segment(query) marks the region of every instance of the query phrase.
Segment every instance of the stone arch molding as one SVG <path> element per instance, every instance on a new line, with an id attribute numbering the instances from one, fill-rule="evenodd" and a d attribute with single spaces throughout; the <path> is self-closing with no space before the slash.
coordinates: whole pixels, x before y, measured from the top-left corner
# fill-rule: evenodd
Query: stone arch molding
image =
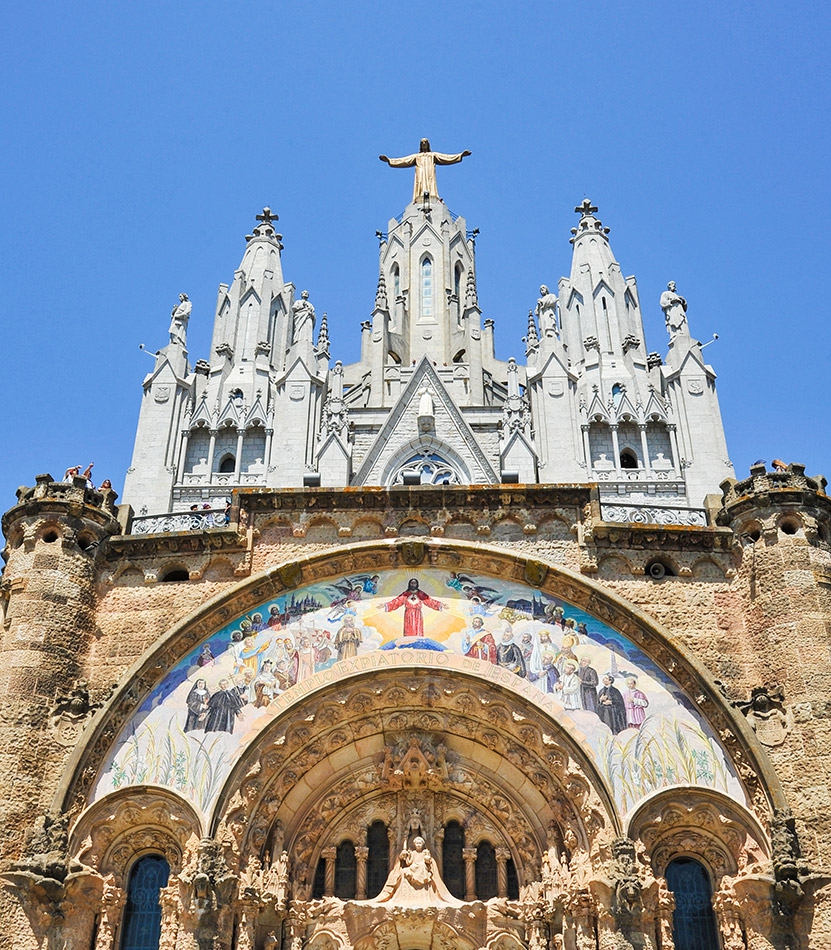
<path id="1" fill-rule="evenodd" d="M 362 674 L 346 684 L 341 681 L 313 694 L 275 722 L 232 772 L 217 808 L 211 832 L 241 864 L 253 858 L 261 862 L 286 849 L 292 856 L 294 894 L 308 900 L 315 867 L 325 852 L 347 839 L 363 846 L 367 827 L 378 818 L 388 826 L 393 854 L 397 854 L 416 833 L 437 843 L 447 822 L 454 819 L 465 825 L 469 846 L 485 839 L 509 852 L 521 880 L 537 880 L 544 854 L 552 847 L 559 858 L 599 852 L 621 830 L 612 798 L 583 743 L 568 735 L 551 716 L 522 703 L 521 695 L 457 669 L 430 669 L 408 666 Z"/>
<path id="2" fill-rule="evenodd" d="M 726 703 L 704 670 L 652 619 L 585 578 L 554 565 L 480 545 L 441 541 L 355 543 L 349 548 L 279 564 L 207 603 L 204 607 L 178 624 L 126 676 L 125 685 L 91 722 L 85 743 L 76 751 L 67 782 L 59 791 L 57 806 L 77 815 L 86 807 L 102 764 L 125 723 L 182 656 L 240 614 L 313 581 L 370 572 L 426 570 L 464 572 L 527 586 L 545 597 L 562 599 L 623 634 L 667 674 L 690 699 L 719 740 L 744 789 L 748 801 L 761 820 L 766 822 L 771 806 L 781 807 L 783 800 L 779 786 L 750 730 Z M 516 701 L 539 709 L 556 719 L 560 708 L 550 697 L 529 697 L 516 690 L 517 683 L 503 680 L 498 689 L 517 694 Z M 482 680 L 501 673 L 483 662 L 460 657 L 457 671 Z M 326 676 L 309 681 L 297 696 L 327 689 Z M 393 655 L 403 671 L 408 664 L 405 651 Z M 594 778 L 591 784 L 601 799 L 604 793 L 603 783 Z M 358 657 L 346 679 L 360 675 Z M 412 658 L 412 667 L 419 667 L 425 655 Z"/>

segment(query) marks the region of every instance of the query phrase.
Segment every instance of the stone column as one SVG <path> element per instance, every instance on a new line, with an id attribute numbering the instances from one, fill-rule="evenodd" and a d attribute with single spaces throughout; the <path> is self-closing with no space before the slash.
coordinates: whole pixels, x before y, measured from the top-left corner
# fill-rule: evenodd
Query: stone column
<path id="1" fill-rule="evenodd" d="M 591 473 L 592 467 L 592 463 L 590 450 L 589 433 L 589 425 L 581 425 L 582 435 L 582 439 L 584 455 L 586 463 L 587 472 Z"/>
<path id="2" fill-rule="evenodd" d="M 167 885 L 159 890 L 159 900 L 162 911 L 159 950 L 175 950 L 178 936 L 180 915 L 182 910 L 180 895 L 180 882 L 176 876 L 171 876 Z"/>
<path id="3" fill-rule="evenodd" d="M 181 432 L 181 438 L 178 470 L 175 477 L 175 481 L 182 483 L 185 470 L 188 444 L 189 442 L 189 428 L 183 428 Z"/>
<path id="4" fill-rule="evenodd" d="M 465 876 L 466 888 L 465 901 L 476 901 L 475 870 L 475 864 L 477 856 L 477 849 L 474 847 L 467 847 L 463 849 L 463 858 L 465 865 Z"/>
<path id="5" fill-rule="evenodd" d="M 355 846 L 356 865 L 357 869 L 356 874 L 356 900 L 362 900 L 366 899 L 367 870 L 367 862 L 369 850 L 367 846 Z"/>
<path id="6" fill-rule="evenodd" d="M 610 425 L 613 448 L 614 462 L 615 470 L 619 472 L 621 467 L 620 462 L 620 454 L 618 434 L 618 425 Z"/>
<path id="7" fill-rule="evenodd" d="M 244 435 L 244 429 L 240 427 L 237 431 L 237 442 L 235 464 L 234 478 L 236 483 L 239 484 L 240 480 L 241 466 L 241 458 L 243 449 Z"/>
<path id="8" fill-rule="evenodd" d="M 210 431 L 209 446 L 207 464 L 208 473 L 207 476 L 207 483 L 210 484 L 212 480 L 217 430 L 212 428 Z"/>
<path id="9" fill-rule="evenodd" d="M 578 892 L 570 902 L 570 907 L 573 925 L 576 950 L 597 950 L 597 941 L 595 937 L 595 929 L 596 919 L 594 902 L 590 894 L 586 892 Z"/>
<path id="10" fill-rule="evenodd" d="M 529 950 L 548 950 L 549 944 L 546 925 L 541 904 L 535 904 L 531 910 L 530 915 L 525 922 L 525 932 L 526 940 Z"/>
<path id="11" fill-rule="evenodd" d="M 647 425 L 640 423 L 638 427 L 640 435 L 641 446 L 643 458 L 643 467 L 645 472 L 649 473 L 651 469 L 648 446 L 647 439 Z"/>
<path id="12" fill-rule="evenodd" d="M 254 950 L 255 945 L 256 929 L 260 905 L 257 899 L 249 897 L 239 901 L 239 922 L 237 930 L 237 940 L 235 950 Z"/>
<path id="13" fill-rule="evenodd" d="M 433 855 L 440 876 L 443 878 L 444 871 L 443 866 L 443 844 L 445 833 L 444 826 L 438 829 L 435 835 L 436 847 L 436 854 Z"/>
<path id="14" fill-rule="evenodd" d="M 302 950 L 304 939 L 305 925 L 301 916 L 294 915 L 289 918 L 286 939 L 284 946 L 285 950 Z"/>
<path id="15" fill-rule="evenodd" d="M 499 898 L 507 898 L 508 894 L 507 867 L 507 862 L 510 858 L 511 854 L 509 849 L 505 848 L 495 848 L 495 854 L 497 865 L 497 889 Z"/>
<path id="16" fill-rule="evenodd" d="M 680 459 L 677 435 L 677 430 L 675 424 L 671 424 L 667 426 L 669 432 L 673 458 L 673 467 L 677 476 L 682 473 L 681 459 Z"/>
<path id="17" fill-rule="evenodd" d="M 266 427 L 265 434 L 266 438 L 265 441 L 264 458 L 263 460 L 266 474 L 267 473 L 270 465 L 273 436 L 274 431 L 273 427 Z"/>
<path id="18" fill-rule="evenodd" d="M 336 849 L 333 845 L 322 850 L 321 855 L 325 862 L 324 896 L 329 897 L 334 896 L 335 878 L 335 869 Z"/>
<path id="19" fill-rule="evenodd" d="M 674 950 L 673 927 L 673 915 L 675 907 L 675 901 L 673 893 L 668 888 L 664 878 L 658 878 L 657 882 L 658 886 L 657 898 L 656 917 L 659 945 L 662 950 Z"/>
<path id="20" fill-rule="evenodd" d="M 105 885 L 101 899 L 100 912 L 100 921 L 98 931 L 96 935 L 94 950 L 113 950 L 116 931 L 119 924 L 126 899 L 126 893 L 123 889 L 113 885 L 108 881 Z"/>

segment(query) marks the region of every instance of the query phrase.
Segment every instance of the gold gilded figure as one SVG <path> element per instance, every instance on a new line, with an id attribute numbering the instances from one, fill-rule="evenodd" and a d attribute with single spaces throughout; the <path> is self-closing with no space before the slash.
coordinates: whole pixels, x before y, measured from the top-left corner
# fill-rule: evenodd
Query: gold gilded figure
<path id="1" fill-rule="evenodd" d="M 470 150 L 455 154 L 448 154 L 431 151 L 428 139 L 422 137 L 419 152 L 400 158 L 390 158 L 383 154 L 378 157 L 392 167 L 415 167 L 413 202 L 421 200 L 425 194 L 438 199 L 435 165 L 445 165 L 459 163 L 463 158 L 472 154 Z"/>

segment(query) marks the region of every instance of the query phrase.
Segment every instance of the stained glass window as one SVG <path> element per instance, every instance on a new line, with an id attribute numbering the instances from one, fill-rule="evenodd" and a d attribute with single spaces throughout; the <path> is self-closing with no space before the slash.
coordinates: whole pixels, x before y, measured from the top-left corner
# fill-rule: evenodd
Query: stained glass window
<path id="1" fill-rule="evenodd" d="M 127 899 L 124 914 L 121 950 L 158 950 L 161 931 L 161 907 L 159 899 L 160 889 L 167 885 L 170 871 L 168 863 L 162 856 L 148 855 L 136 862 L 130 873 L 127 891 Z"/>
<path id="2" fill-rule="evenodd" d="M 347 840 L 340 843 L 337 847 L 335 863 L 335 887 L 334 892 L 336 897 L 343 900 L 355 900 L 357 871 L 355 849 L 354 842 Z"/>
<path id="3" fill-rule="evenodd" d="M 666 871 L 667 886 L 674 893 L 675 907 L 673 915 L 673 934 L 675 950 L 720 950 L 712 901 L 712 889 L 707 871 L 699 862 L 689 858 L 677 858 L 670 863 Z"/>
<path id="4" fill-rule="evenodd" d="M 426 257 L 422 262 L 421 268 L 422 284 L 422 301 L 421 316 L 432 316 L 433 289 L 432 272 L 432 262 L 430 258 Z"/>
<path id="5" fill-rule="evenodd" d="M 482 841 L 477 846 L 477 854 L 475 868 L 476 894 L 477 899 L 484 901 L 496 897 L 498 892 L 497 881 L 497 869 L 494 845 L 487 841 Z"/>
<path id="6" fill-rule="evenodd" d="M 375 821 L 370 826 L 367 832 L 368 860 L 367 865 L 367 898 L 372 898 L 378 895 L 386 882 L 389 872 L 389 841 L 387 827 L 382 821 Z"/>
<path id="7" fill-rule="evenodd" d="M 452 821 L 446 825 L 443 842 L 442 857 L 442 874 L 445 884 L 452 895 L 461 901 L 465 899 L 465 870 L 463 858 L 464 838 L 464 830 L 458 822 Z"/>

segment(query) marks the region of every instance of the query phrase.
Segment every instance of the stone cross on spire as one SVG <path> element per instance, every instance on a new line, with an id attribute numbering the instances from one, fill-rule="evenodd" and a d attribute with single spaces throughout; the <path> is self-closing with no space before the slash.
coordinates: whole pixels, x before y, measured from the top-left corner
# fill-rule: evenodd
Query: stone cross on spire
<path id="1" fill-rule="evenodd" d="M 422 137 L 419 152 L 400 158 L 390 158 L 382 154 L 378 158 L 393 167 L 415 167 L 413 198 L 414 203 L 421 200 L 425 195 L 439 199 L 437 187 L 435 166 L 440 165 L 453 164 L 461 162 L 463 158 L 471 155 L 471 150 L 466 150 L 461 153 L 451 154 L 440 153 L 431 151 L 428 139 Z"/>
<path id="2" fill-rule="evenodd" d="M 275 221 L 279 220 L 279 216 L 271 211 L 270 207 L 267 206 L 263 208 L 262 213 L 255 215 L 256 220 L 269 224 Z"/>
<path id="3" fill-rule="evenodd" d="M 585 216 L 597 213 L 598 207 L 592 205 L 590 199 L 584 198 L 583 202 L 579 205 L 575 207 L 574 212 L 582 214 L 580 215 Z"/>

